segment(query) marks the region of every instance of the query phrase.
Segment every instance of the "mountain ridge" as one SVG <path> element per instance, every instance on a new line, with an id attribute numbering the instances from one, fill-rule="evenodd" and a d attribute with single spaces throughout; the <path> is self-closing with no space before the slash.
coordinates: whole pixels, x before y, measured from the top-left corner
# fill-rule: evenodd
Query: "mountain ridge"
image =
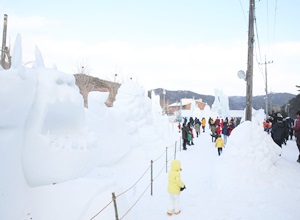
<path id="1" fill-rule="evenodd" d="M 211 95 L 207 95 L 199 94 L 195 92 L 187 90 L 176 90 L 178 91 L 165 90 L 165 102 L 169 105 L 178 101 L 183 98 L 187 98 L 202 99 L 202 101 L 212 107 L 213 101 L 214 103 L 215 96 Z M 280 108 L 288 103 L 292 99 L 297 96 L 289 93 L 268 93 L 268 103 L 269 109 L 276 111 L 280 110 Z M 228 96 L 229 102 L 229 110 L 244 110 L 246 106 L 246 96 Z M 252 103 L 253 109 L 265 109 L 265 95 L 260 95 L 258 96 L 253 96 Z M 160 88 L 157 88 L 147 92 L 150 94 L 153 90 L 155 94 L 160 96 L 162 101 L 164 98 L 164 89 Z"/>

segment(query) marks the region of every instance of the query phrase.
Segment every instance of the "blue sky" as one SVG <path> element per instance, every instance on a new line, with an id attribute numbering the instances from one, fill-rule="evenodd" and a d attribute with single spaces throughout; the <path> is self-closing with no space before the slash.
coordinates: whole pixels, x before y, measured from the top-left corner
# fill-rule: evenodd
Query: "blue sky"
<path id="1" fill-rule="evenodd" d="M 121 82 L 131 77 L 143 85 L 145 89 L 164 88 L 168 90 L 189 90 L 200 93 L 213 95 L 215 88 L 222 89 L 226 95 L 246 95 L 245 82 L 237 78 L 237 72 L 241 69 L 246 71 L 247 57 L 247 39 L 249 0 L 236 0 L 224 1 L 220 0 L 204 1 L 199 0 L 177 1 L 164 0 L 140 1 L 134 0 L 56 1 L 39 1 L 35 0 L 23 1 L 11 0 L 0 4 L 0 15 L 8 14 L 8 37 L 12 47 L 18 32 L 22 37 L 24 62 L 34 61 L 34 47 L 36 46 L 41 50 L 46 66 L 51 67 L 54 63 L 60 71 L 73 74 L 81 71 L 79 67 L 85 66 L 85 72 L 91 75 L 110 80 L 117 74 L 116 81 Z M 298 28 L 300 1 L 261 0 L 256 2 L 256 21 L 257 27 L 254 62 L 254 76 L 253 95 L 263 95 L 265 91 L 264 66 L 257 63 L 264 63 L 266 55 L 268 61 L 274 61 L 268 67 L 268 89 L 272 92 L 286 92 L 297 94 L 296 84 L 298 84 L 300 51 L 300 34 Z"/>

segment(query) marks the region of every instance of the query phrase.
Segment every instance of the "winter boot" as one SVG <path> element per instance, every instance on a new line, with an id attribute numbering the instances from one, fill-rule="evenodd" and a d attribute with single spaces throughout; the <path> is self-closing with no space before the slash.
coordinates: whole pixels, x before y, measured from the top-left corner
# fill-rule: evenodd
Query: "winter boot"
<path id="1" fill-rule="evenodd" d="M 179 211 L 175 212 L 175 215 L 177 215 L 181 213 L 180 209 Z"/>

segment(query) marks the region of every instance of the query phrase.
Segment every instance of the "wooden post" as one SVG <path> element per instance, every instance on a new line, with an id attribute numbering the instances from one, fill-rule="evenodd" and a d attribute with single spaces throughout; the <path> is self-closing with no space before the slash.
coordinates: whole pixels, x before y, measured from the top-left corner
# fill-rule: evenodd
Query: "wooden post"
<path id="1" fill-rule="evenodd" d="M 174 155 L 174 159 L 176 159 L 176 149 L 177 141 L 175 141 L 175 148 Z"/>
<path id="2" fill-rule="evenodd" d="M 3 69 L 6 69 L 5 60 L 5 56 L 7 51 L 6 50 L 6 44 L 7 28 L 7 16 L 8 15 L 4 14 L 4 18 L 3 33 L 2 43 L 1 56 L 1 67 L 2 65 Z"/>
<path id="3" fill-rule="evenodd" d="M 182 147 L 181 139 L 180 137 L 180 145 L 179 149 L 181 152 L 181 145 Z"/>
<path id="4" fill-rule="evenodd" d="M 117 206 L 116 201 L 116 197 L 114 191 L 112 194 L 112 198 L 114 205 L 115 212 L 115 216 L 116 220 L 119 220 L 118 215 Z"/>
<path id="5" fill-rule="evenodd" d="M 255 2 L 254 0 L 250 0 L 249 13 L 249 20 L 248 39 L 248 58 L 247 67 L 246 80 L 247 84 L 246 89 L 246 107 L 245 120 L 251 121 L 252 119 L 252 105 L 253 91 L 252 93 L 253 85 L 253 54 L 254 34 L 254 14 Z"/>
<path id="6" fill-rule="evenodd" d="M 168 158 L 168 147 L 166 147 L 166 172 L 167 174 L 167 170 Z"/>
<path id="7" fill-rule="evenodd" d="M 261 65 L 265 64 L 263 65 L 265 65 L 265 91 L 266 95 L 265 100 L 265 105 L 266 121 L 268 118 L 268 114 L 269 116 L 268 111 L 269 113 L 268 106 L 268 83 L 267 78 L 268 80 L 267 75 L 267 64 L 270 64 L 274 62 L 272 61 L 268 61 L 267 63 L 266 54 L 265 57 L 265 63 L 258 63 Z"/>
<path id="8" fill-rule="evenodd" d="M 153 160 L 151 160 L 151 197 L 153 194 Z"/>

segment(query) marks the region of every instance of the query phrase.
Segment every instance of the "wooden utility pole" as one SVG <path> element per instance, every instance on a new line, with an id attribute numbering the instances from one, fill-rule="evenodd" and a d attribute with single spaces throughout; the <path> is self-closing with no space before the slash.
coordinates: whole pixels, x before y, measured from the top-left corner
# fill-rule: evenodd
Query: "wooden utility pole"
<path id="1" fill-rule="evenodd" d="M 274 62 L 272 61 L 268 61 L 267 63 L 266 58 L 266 54 L 265 57 L 265 63 L 259 63 L 260 65 L 264 64 L 265 66 L 265 93 L 266 91 L 265 103 L 266 117 L 266 121 L 268 117 L 268 88 L 267 84 L 268 86 L 267 79 L 267 64 L 270 64 Z"/>
<path id="2" fill-rule="evenodd" d="M 3 33 L 2 43 L 1 56 L 1 65 L 5 70 L 6 68 L 5 60 L 6 52 L 6 44 L 7 28 L 7 16 L 8 15 L 4 14 L 4 18 Z"/>
<path id="3" fill-rule="evenodd" d="M 254 34 L 254 16 L 255 0 L 250 0 L 249 13 L 249 19 L 248 38 L 248 60 L 247 65 L 246 80 L 247 84 L 246 89 L 246 107 L 245 120 L 251 121 L 252 119 L 252 100 L 253 96 L 252 92 L 253 86 L 253 54 Z"/>

